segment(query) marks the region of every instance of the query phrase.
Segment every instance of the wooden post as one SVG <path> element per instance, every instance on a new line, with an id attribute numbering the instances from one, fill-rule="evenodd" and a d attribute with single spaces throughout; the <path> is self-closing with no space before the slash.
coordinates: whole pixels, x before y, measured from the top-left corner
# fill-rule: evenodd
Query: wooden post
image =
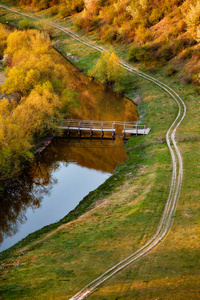
<path id="1" fill-rule="evenodd" d="M 112 125 L 112 139 L 116 138 L 115 137 L 115 121 Z"/>
<path id="2" fill-rule="evenodd" d="M 79 123 L 79 127 L 78 134 L 80 138 L 81 136 L 81 120 Z"/>
<path id="3" fill-rule="evenodd" d="M 101 136 L 103 139 L 104 134 L 103 127 L 103 122 L 102 120 L 101 129 Z"/>
<path id="4" fill-rule="evenodd" d="M 93 135 L 92 127 L 92 123 L 91 121 L 90 132 L 90 137 L 94 136 Z"/>
<path id="5" fill-rule="evenodd" d="M 124 121 L 124 130 L 123 139 L 125 139 L 125 129 L 126 125 Z"/>
<path id="6" fill-rule="evenodd" d="M 68 136 L 70 136 L 70 120 L 68 123 Z"/>

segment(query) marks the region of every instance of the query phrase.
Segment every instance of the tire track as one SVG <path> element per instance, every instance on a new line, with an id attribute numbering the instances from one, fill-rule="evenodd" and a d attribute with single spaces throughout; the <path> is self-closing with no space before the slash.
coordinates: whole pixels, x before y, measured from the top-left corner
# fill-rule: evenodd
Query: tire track
<path id="1" fill-rule="evenodd" d="M 134 68 L 125 62 L 121 61 L 119 64 L 126 70 L 149 81 L 158 86 L 171 96 L 178 106 L 178 113 L 175 119 L 166 134 L 166 139 L 172 160 L 172 175 L 169 193 L 161 220 L 157 229 L 153 237 L 142 247 L 128 257 L 118 263 L 83 288 L 75 295 L 68 300 L 80 300 L 84 299 L 95 291 L 99 286 L 126 267 L 148 253 L 153 249 L 165 238 L 171 227 L 179 196 L 181 188 L 183 176 L 183 164 L 182 157 L 176 142 L 176 132 L 186 115 L 186 106 L 183 100 L 174 90 L 155 78 L 140 71 Z M 60 30 L 81 43 L 102 53 L 105 51 L 102 47 L 96 45 L 78 35 L 70 30 L 53 22 L 49 22 L 50 25 Z M 37 20 L 39 20 L 39 18 L 23 13 L 11 8 L 7 8 L 6 6 L 0 5 L 0 7 L 11 11 L 12 12 Z"/>

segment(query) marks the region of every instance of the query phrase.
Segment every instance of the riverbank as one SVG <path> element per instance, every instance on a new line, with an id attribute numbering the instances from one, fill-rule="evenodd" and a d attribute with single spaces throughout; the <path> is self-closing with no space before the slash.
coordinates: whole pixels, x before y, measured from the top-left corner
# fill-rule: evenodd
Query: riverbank
<path id="1" fill-rule="evenodd" d="M 16 299 L 30 298 L 34 295 L 35 299 L 50 298 L 57 299 L 68 298 L 86 284 L 101 274 L 111 266 L 145 244 L 153 234 L 159 223 L 169 190 L 171 175 L 171 161 L 165 140 L 165 135 L 177 112 L 177 106 L 169 96 L 164 94 L 162 90 L 141 78 L 132 75 L 132 80 L 138 87 L 137 93 L 142 97 L 143 101 L 139 103 L 139 114 L 144 116 L 152 130 L 151 135 L 144 137 L 134 137 L 127 142 L 128 161 L 118 167 L 114 175 L 105 183 L 95 191 L 89 194 L 76 209 L 61 221 L 32 235 L 22 242 L 0 256 L 5 259 L 2 266 L 3 278 L 7 280 L 1 286 L 1 290 L 8 300 L 15 294 Z M 160 78 L 174 88 L 185 100 L 189 111 L 183 124 L 177 135 L 177 139 L 183 142 L 179 144 L 184 160 L 184 181 L 172 229 L 163 243 L 150 254 L 125 270 L 100 288 L 90 299 L 111 299 L 118 297 L 129 299 L 141 299 L 153 297 L 162 299 L 163 295 L 167 295 L 165 299 L 196 299 L 199 285 L 198 264 L 199 226 L 198 214 L 199 180 L 199 159 L 198 155 L 199 139 L 199 130 L 197 126 L 199 119 L 198 96 L 191 85 L 179 85 L 175 77 L 171 79 L 164 77 L 163 70 L 159 70 L 154 76 Z M 85 62 L 85 71 L 91 64 L 92 56 L 90 50 L 84 46 L 77 46 L 77 42 L 73 43 L 71 37 L 63 42 L 83 55 L 79 62 L 81 68 Z M 163 145 L 156 142 L 163 139 Z M 197 139 L 190 142 L 195 135 Z M 8 288 L 12 283 L 12 290 Z"/>

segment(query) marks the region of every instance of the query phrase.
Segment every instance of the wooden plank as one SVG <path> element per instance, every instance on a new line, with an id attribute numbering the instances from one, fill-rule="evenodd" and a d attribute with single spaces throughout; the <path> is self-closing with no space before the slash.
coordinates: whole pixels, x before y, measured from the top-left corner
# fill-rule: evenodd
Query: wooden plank
<path id="1" fill-rule="evenodd" d="M 150 128 L 140 129 L 136 128 L 138 129 L 127 129 L 123 130 L 123 133 L 137 134 L 140 135 L 147 135 L 150 131 L 151 129 Z"/>
<path id="2" fill-rule="evenodd" d="M 91 128 L 85 127 L 87 128 L 77 127 L 70 127 L 66 126 L 68 127 L 63 126 L 59 126 L 60 129 L 64 129 L 77 130 L 86 131 L 90 131 L 91 129 Z M 103 131 L 109 132 L 116 131 L 116 129 L 111 129 L 113 128 L 108 129 L 104 129 L 103 127 Z M 92 131 L 102 131 L 102 129 L 100 128 L 93 128 L 92 127 Z"/>

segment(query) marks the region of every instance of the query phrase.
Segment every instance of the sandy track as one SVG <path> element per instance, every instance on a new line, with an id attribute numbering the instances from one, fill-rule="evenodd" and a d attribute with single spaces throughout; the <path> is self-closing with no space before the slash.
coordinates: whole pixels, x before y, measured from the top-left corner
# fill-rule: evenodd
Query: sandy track
<path id="1" fill-rule="evenodd" d="M 167 132 L 166 137 L 167 144 L 172 158 L 172 175 L 169 193 L 160 223 L 153 237 L 141 248 L 122 261 L 115 265 L 93 281 L 88 284 L 69 300 L 80 300 L 84 299 L 96 290 L 101 285 L 110 278 L 129 265 L 148 253 L 160 243 L 170 230 L 173 218 L 180 193 L 183 175 L 183 166 L 182 157 L 177 145 L 175 137 L 177 129 L 185 117 L 186 113 L 186 106 L 183 100 L 174 90 L 155 78 L 135 69 L 125 62 L 121 61 L 120 64 L 124 69 L 157 85 L 170 95 L 177 104 L 178 108 L 178 114 Z M 55 23 L 49 23 L 50 25 L 64 32 L 68 35 L 82 43 L 100 52 L 106 51 L 104 49 L 79 36 L 70 30 Z M 37 20 L 38 18 L 1 5 L 0 7 L 7 9 L 15 13 L 23 15 Z"/>

